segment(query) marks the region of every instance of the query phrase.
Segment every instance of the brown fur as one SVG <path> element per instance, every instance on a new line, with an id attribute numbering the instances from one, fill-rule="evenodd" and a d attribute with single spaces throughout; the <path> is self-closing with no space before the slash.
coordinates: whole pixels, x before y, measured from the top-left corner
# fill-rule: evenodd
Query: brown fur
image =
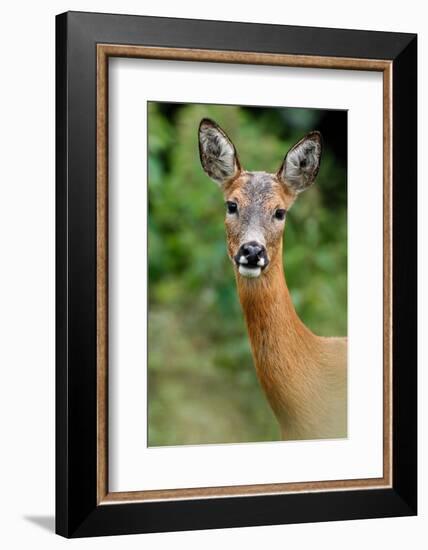
<path id="1" fill-rule="evenodd" d="M 259 279 L 245 279 L 235 269 L 239 296 L 247 325 L 256 371 L 262 387 L 279 422 L 283 439 L 304 439 L 345 437 L 347 433 L 346 408 L 346 338 L 322 338 L 315 335 L 303 324 L 297 315 L 291 300 L 284 276 L 281 254 L 278 254 L 267 272 Z"/>
<path id="2" fill-rule="evenodd" d="M 199 140 L 201 163 L 206 173 L 222 188 L 226 202 L 234 204 L 234 209 L 226 214 L 227 249 L 234 267 L 239 296 L 247 325 L 257 376 L 280 425 L 282 438 L 287 440 L 346 437 L 347 431 L 347 338 L 319 338 L 303 324 L 295 311 L 285 280 L 282 254 L 285 217 L 276 215 L 278 209 L 288 211 L 298 195 L 313 184 L 319 169 L 321 154 L 321 135 L 317 132 L 311 132 L 290 149 L 277 173 L 249 172 L 242 170 L 235 148 L 225 132 L 209 119 L 202 119 L 199 129 Z M 249 242 L 256 243 L 265 255 L 256 279 L 242 267 L 242 246 Z"/>
<path id="3" fill-rule="evenodd" d="M 346 395 L 347 377 L 347 338 L 324 338 L 314 335 L 300 320 L 293 305 L 285 280 L 282 256 L 282 231 L 265 231 L 267 249 L 271 264 L 258 279 L 242 278 L 234 264 L 237 287 L 247 326 L 257 374 L 262 387 L 280 425 L 282 438 L 286 440 L 345 437 L 347 433 Z M 288 210 L 296 197 L 272 177 L 272 194 L 263 203 L 263 209 L 284 208 Z M 244 191 L 250 174 L 242 173 L 224 190 L 226 200 L 236 200 L 243 209 L 251 199 Z M 233 221 L 226 221 L 229 254 L 232 259 L 240 245 L 238 230 L 234 230 Z"/>

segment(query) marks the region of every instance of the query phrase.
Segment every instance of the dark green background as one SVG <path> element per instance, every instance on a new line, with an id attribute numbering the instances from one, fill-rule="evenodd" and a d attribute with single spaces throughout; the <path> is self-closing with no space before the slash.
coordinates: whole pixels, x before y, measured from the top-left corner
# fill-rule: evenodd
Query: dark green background
<path id="1" fill-rule="evenodd" d="M 266 441 L 280 439 L 275 419 L 259 386 L 253 365 L 246 331 L 236 292 L 232 266 L 226 254 L 223 197 L 217 185 L 204 174 L 199 161 L 197 130 L 202 117 L 212 118 L 224 128 L 236 146 L 242 164 L 246 170 L 277 171 L 288 149 L 310 130 L 321 130 L 323 137 L 323 153 L 320 171 L 314 186 L 300 196 L 288 215 L 286 224 L 284 254 L 287 281 L 296 309 L 303 320 L 317 335 L 342 336 L 347 334 L 347 112 L 310 109 L 245 107 L 198 104 L 175 104 L 150 102 L 148 106 L 149 192 L 149 304 L 148 353 L 148 442 L 149 446 L 164 445 Z"/>

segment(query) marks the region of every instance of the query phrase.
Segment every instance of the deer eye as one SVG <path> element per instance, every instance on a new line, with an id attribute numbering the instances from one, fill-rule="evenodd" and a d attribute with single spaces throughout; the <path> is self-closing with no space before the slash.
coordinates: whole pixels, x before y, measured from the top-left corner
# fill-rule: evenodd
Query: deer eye
<path id="1" fill-rule="evenodd" d="M 280 220 L 284 220 L 286 215 L 286 210 L 284 209 L 277 209 L 274 215 L 276 219 Z"/>
<path id="2" fill-rule="evenodd" d="M 237 203 L 231 201 L 227 201 L 226 203 L 227 211 L 229 214 L 233 214 L 237 212 L 237 207 L 238 209 Z"/>

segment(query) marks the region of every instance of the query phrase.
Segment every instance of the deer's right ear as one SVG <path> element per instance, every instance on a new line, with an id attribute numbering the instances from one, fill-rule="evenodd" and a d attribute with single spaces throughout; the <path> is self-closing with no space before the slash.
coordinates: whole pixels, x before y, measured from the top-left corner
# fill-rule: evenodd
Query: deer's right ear
<path id="1" fill-rule="evenodd" d="M 241 168 L 235 147 L 224 131 L 211 119 L 203 118 L 199 126 L 199 148 L 201 164 L 206 174 L 218 184 L 222 187 L 229 181 L 235 178 L 241 170 Z"/>
<path id="2" fill-rule="evenodd" d="M 321 133 L 314 131 L 307 135 L 291 148 L 287 154 L 277 175 L 280 180 L 290 189 L 297 194 L 305 190 L 313 184 L 318 173 L 321 159 Z"/>

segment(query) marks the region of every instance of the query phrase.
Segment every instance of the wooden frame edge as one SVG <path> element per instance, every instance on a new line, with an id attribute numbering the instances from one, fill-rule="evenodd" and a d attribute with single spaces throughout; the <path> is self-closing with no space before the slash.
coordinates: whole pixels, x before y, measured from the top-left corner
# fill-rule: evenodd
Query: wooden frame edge
<path id="1" fill-rule="evenodd" d="M 392 239 L 393 219 L 392 215 L 393 209 L 392 199 L 393 173 L 392 167 L 393 155 L 393 126 L 392 122 L 393 106 L 393 63 L 389 62 L 383 71 L 383 372 L 384 408 L 383 429 L 384 433 L 383 444 L 383 466 L 384 476 L 387 486 L 392 487 L 393 477 L 393 377 L 393 325 L 392 306 L 393 264 L 393 244 Z"/>
<path id="2" fill-rule="evenodd" d="M 96 359 L 97 371 L 97 503 L 101 502 L 108 493 L 108 351 L 108 58 L 101 49 L 97 49 L 97 138 L 96 153 L 97 159 L 96 198 L 97 210 L 96 214 L 97 234 L 96 250 L 97 260 L 96 286 L 97 304 L 97 326 L 96 337 L 97 355 Z"/>
<path id="3" fill-rule="evenodd" d="M 137 46 L 114 44 L 97 44 L 97 233 L 97 484 L 97 505 L 104 505 L 133 502 L 234 497 L 287 493 L 392 488 L 392 281 L 392 74 L 393 61 L 347 58 L 196 49 Z M 118 492 L 109 492 L 108 487 L 108 271 L 108 69 L 108 57 L 128 57 L 173 60 L 267 65 L 348 70 L 378 71 L 383 73 L 383 241 L 384 245 L 383 268 L 383 297 L 384 333 L 383 350 L 384 354 L 383 377 L 384 414 L 383 423 L 383 478 L 248 485 L 236 486 Z"/>
<path id="4" fill-rule="evenodd" d="M 233 51 L 164 47 L 134 46 L 115 44 L 106 44 L 98 43 L 97 52 L 101 55 L 107 57 L 123 57 L 189 61 L 268 65 L 273 65 L 293 67 L 345 69 L 372 71 L 384 71 L 391 62 L 383 60 L 335 57 L 264 53 L 245 51 Z"/>

